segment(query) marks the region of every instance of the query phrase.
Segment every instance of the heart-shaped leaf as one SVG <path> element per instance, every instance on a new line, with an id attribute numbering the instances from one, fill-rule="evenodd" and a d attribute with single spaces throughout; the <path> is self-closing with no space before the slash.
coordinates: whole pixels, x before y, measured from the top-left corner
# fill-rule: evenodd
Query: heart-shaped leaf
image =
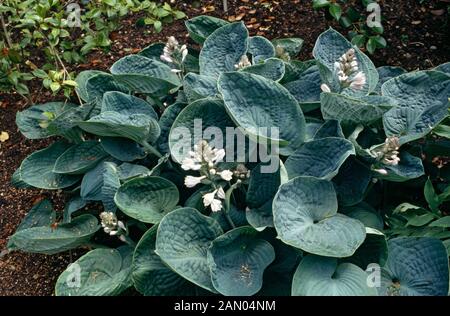
<path id="1" fill-rule="evenodd" d="M 243 22 L 237 22 L 235 23 L 227 24 L 215 30 L 206 40 L 199 56 L 200 74 L 217 78 L 222 72 L 231 71 L 235 70 L 235 65 L 238 64 L 242 56 L 246 54 L 248 47 L 248 32 Z"/>
<path id="2" fill-rule="evenodd" d="M 339 91 L 340 87 L 335 69 L 335 62 L 338 62 L 340 57 L 352 48 L 355 50 L 355 55 L 357 59 L 359 70 L 365 74 L 367 81 L 362 90 L 354 90 L 350 88 L 344 88 L 342 92 L 343 94 L 352 95 L 366 95 L 374 91 L 377 85 L 379 78 L 378 72 L 370 59 L 355 46 L 350 43 L 345 37 L 335 30 L 331 28 L 319 35 L 313 50 L 313 56 L 319 64 L 322 78 L 323 81 L 328 84 L 332 91 Z"/>
<path id="3" fill-rule="evenodd" d="M 384 83 L 381 89 L 383 95 L 393 98 L 397 101 L 398 106 L 385 113 L 383 117 L 383 125 L 387 136 L 398 136 L 402 144 L 421 138 L 427 134 L 439 123 L 447 116 L 449 104 L 448 96 L 450 95 L 450 76 L 438 71 L 416 71 L 418 72 L 407 73 L 394 78 Z"/>
<path id="4" fill-rule="evenodd" d="M 328 137 L 304 143 L 299 149 L 298 149 L 286 160 L 285 165 L 290 179 L 300 176 L 313 176 L 319 178 L 330 179 L 337 174 L 341 166 L 349 156 L 355 154 L 354 148 L 351 142 L 342 138 Z"/>
<path id="5" fill-rule="evenodd" d="M 133 141 L 129 139 L 120 137 L 101 137 L 101 145 L 105 152 L 106 152 L 114 158 L 122 161 L 129 162 L 136 160 L 145 158 L 146 154 L 144 150 L 140 145 Z"/>
<path id="6" fill-rule="evenodd" d="M 198 16 L 191 19 L 185 22 L 188 31 L 190 36 L 193 40 L 199 44 L 203 44 L 208 37 L 217 29 L 221 27 L 229 24 L 228 22 L 218 18 L 212 16 L 208 16 L 202 15 L 203 16 Z"/>
<path id="7" fill-rule="evenodd" d="M 219 79 L 219 90 L 223 97 L 227 111 L 236 123 L 250 134 L 265 139 L 270 139 L 287 147 L 280 148 L 280 153 L 287 155 L 291 153 L 303 143 L 305 131 L 305 120 L 302 112 L 295 99 L 282 85 L 261 76 L 242 72 L 232 72 L 222 74 Z M 278 128 L 278 135 L 271 135 L 273 128 Z"/>
<path id="8" fill-rule="evenodd" d="M 218 142 L 215 147 L 221 148 L 228 143 L 225 137 L 227 128 L 234 128 L 235 125 L 226 112 L 222 102 L 218 100 L 202 99 L 194 102 L 190 104 L 182 110 L 176 119 L 171 128 L 169 136 L 169 146 L 172 157 L 175 161 L 180 162 L 186 157 L 188 153 L 202 138 L 203 134 L 207 134 L 205 131 L 210 127 L 209 131 L 213 133 L 216 128 L 220 129 L 223 142 L 222 144 L 219 139 L 214 139 Z M 214 134 L 209 133 L 210 137 L 213 138 Z M 205 139 L 211 141 L 212 139 Z"/>
<path id="9" fill-rule="evenodd" d="M 280 186 L 273 202 L 274 225 L 279 237 L 283 242 L 311 253 L 323 256 L 336 257 L 347 257 L 352 255 L 363 242 L 366 234 L 364 225 L 359 221 L 337 213 L 337 200 L 335 191 L 331 182 L 311 177 L 298 177 Z"/>
<path id="10" fill-rule="evenodd" d="M 275 57 L 275 49 L 273 45 L 270 41 L 265 38 L 261 36 L 254 36 L 249 38 L 249 46 L 248 51 L 252 56 L 252 62 L 254 65 L 258 64 L 263 61 L 270 58 Z"/>
<path id="11" fill-rule="evenodd" d="M 130 281 L 131 269 L 128 263 L 128 259 L 123 257 L 119 251 L 115 249 L 103 249 L 102 248 L 92 250 L 70 265 L 58 278 L 55 288 L 55 296 L 105 296 L 118 295 L 131 286 Z"/>
<path id="12" fill-rule="evenodd" d="M 338 260 L 333 258 L 328 258 L 309 255 L 303 258 L 294 275 L 292 286 L 292 296 L 376 296 L 377 292 L 375 287 L 369 287 L 367 283 L 368 276 L 365 271 L 353 264 L 349 263 L 342 263 L 338 265 Z"/>
<path id="13" fill-rule="evenodd" d="M 412 237 L 400 237 L 392 239 L 388 242 L 388 250 L 389 254 L 387 262 L 382 271 L 381 286 L 379 290 L 379 295 L 399 296 L 447 296 L 449 289 L 449 280 L 448 255 L 445 247 L 439 239 L 424 237 L 420 238 Z"/>
<path id="14" fill-rule="evenodd" d="M 180 208 L 166 215 L 159 224 L 156 241 L 156 252 L 167 265 L 181 276 L 195 284 L 212 292 L 217 292 L 214 288 L 211 279 L 211 273 L 207 261 L 207 251 L 214 239 L 223 234 L 221 227 L 214 219 L 203 215 L 193 208 Z"/>
<path id="15" fill-rule="evenodd" d="M 157 227 L 156 224 L 144 234 L 135 249 L 133 257 L 132 271 L 132 279 L 135 286 L 138 291 L 145 296 L 183 295 L 195 295 L 195 290 L 194 285 L 182 277 L 168 267 L 155 252 Z"/>
<path id="16" fill-rule="evenodd" d="M 164 215 L 173 210 L 177 204 L 179 199 L 179 193 L 175 184 L 165 178 L 150 176 L 133 179 L 123 184 L 117 192 L 114 200 L 119 209 L 129 216 L 143 222 L 150 223 L 157 223 L 162 219 Z"/>
<path id="17" fill-rule="evenodd" d="M 285 63 L 279 59 L 275 58 L 270 58 L 258 64 L 246 67 L 242 70 L 243 72 L 250 73 L 262 76 L 270 80 L 277 81 L 281 80 L 285 73 Z"/>
<path id="18" fill-rule="evenodd" d="M 263 273 L 266 268 L 275 258 L 275 253 L 271 244 L 263 239 L 258 238 L 257 232 L 252 228 L 248 226 L 244 226 L 232 230 L 214 240 L 211 245 L 208 251 L 208 263 L 211 270 L 211 278 L 214 286 L 222 295 L 245 296 L 253 295 L 261 289 L 263 280 Z"/>

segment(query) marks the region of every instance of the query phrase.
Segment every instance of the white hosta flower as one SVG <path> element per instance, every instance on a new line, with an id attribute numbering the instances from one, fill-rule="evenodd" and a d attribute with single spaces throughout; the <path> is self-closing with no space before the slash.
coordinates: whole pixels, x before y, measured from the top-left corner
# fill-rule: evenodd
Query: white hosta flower
<path id="1" fill-rule="evenodd" d="M 218 199 L 214 199 L 211 204 L 210 206 L 212 211 L 215 212 L 217 212 L 221 210 L 222 208 L 222 202 L 219 200 Z"/>
<path id="2" fill-rule="evenodd" d="M 219 189 L 217 189 L 212 192 L 203 195 L 203 202 L 204 206 L 208 207 L 209 206 L 213 212 L 217 212 L 221 210 L 222 208 L 222 203 L 221 199 L 225 199 L 225 193 L 222 187 L 219 187 Z"/>
<path id="3" fill-rule="evenodd" d="M 388 173 L 389 172 L 385 169 L 374 169 L 374 171 L 382 175 L 387 175 Z"/>
<path id="4" fill-rule="evenodd" d="M 182 60 L 180 61 L 184 62 L 188 54 L 188 50 L 186 45 L 182 45 L 181 49 L 180 47 L 181 56 L 182 54 Z"/>
<path id="5" fill-rule="evenodd" d="M 200 170 L 202 166 L 202 160 L 198 153 L 193 151 L 190 151 L 187 156 L 183 159 L 182 164 L 181 166 L 183 170 Z"/>
<path id="6" fill-rule="evenodd" d="M 185 186 L 189 188 L 195 187 L 196 185 L 200 184 L 202 180 L 206 178 L 205 176 L 196 177 L 192 176 L 186 176 L 184 182 Z"/>
<path id="7" fill-rule="evenodd" d="M 161 55 L 160 58 L 162 60 L 169 63 L 173 63 L 173 60 L 170 56 L 166 55 Z"/>
<path id="8" fill-rule="evenodd" d="M 358 72 L 353 78 L 351 81 L 350 86 L 350 88 L 357 90 L 359 90 L 363 89 L 363 88 L 366 83 L 366 77 L 364 73 L 362 72 Z"/>
<path id="9" fill-rule="evenodd" d="M 126 228 L 123 222 L 119 221 L 118 220 L 116 215 L 112 212 L 102 212 L 101 214 L 100 212 L 101 225 L 103 228 L 105 233 L 106 233 L 112 236 L 117 235 L 121 230 L 126 231 Z"/>
<path id="10" fill-rule="evenodd" d="M 231 180 L 233 176 L 233 172 L 229 170 L 224 170 L 222 171 L 217 173 L 222 179 L 226 181 L 230 181 Z"/>
<path id="11" fill-rule="evenodd" d="M 330 93 L 331 91 L 331 90 L 327 84 L 322 84 L 320 87 L 323 92 L 327 92 Z"/>
<path id="12" fill-rule="evenodd" d="M 398 157 L 399 153 L 400 143 L 398 137 L 394 136 L 386 138 L 384 144 L 378 145 L 371 149 L 371 154 L 378 160 L 387 165 L 391 165 L 395 166 L 400 162 L 400 158 Z"/>
<path id="13" fill-rule="evenodd" d="M 181 73 L 182 71 L 183 70 L 175 69 L 171 69 L 171 72 L 177 74 L 177 73 Z"/>
<path id="14" fill-rule="evenodd" d="M 252 65 L 247 56 L 248 55 L 244 55 L 242 56 L 241 57 L 239 63 L 234 66 L 236 70 L 239 70 Z"/>
<path id="15" fill-rule="evenodd" d="M 219 187 L 218 191 L 217 189 L 217 196 L 221 199 L 225 199 L 226 196 L 224 191 L 222 187 Z"/>

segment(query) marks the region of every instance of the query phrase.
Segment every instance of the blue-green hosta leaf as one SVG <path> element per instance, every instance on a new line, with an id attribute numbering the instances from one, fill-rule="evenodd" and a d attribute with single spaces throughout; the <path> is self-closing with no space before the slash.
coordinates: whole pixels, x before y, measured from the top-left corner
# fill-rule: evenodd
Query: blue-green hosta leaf
<path id="1" fill-rule="evenodd" d="M 444 63 L 434 68 L 433 70 L 440 71 L 446 73 L 448 75 L 450 75 L 450 62 L 446 62 L 448 63 Z"/>
<path id="2" fill-rule="evenodd" d="M 65 151 L 56 161 L 53 170 L 54 173 L 65 174 L 83 174 L 94 167 L 97 163 L 107 156 L 102 147 L 100 143 L 96 141 L 85 141 L 85 142 L 78 144 L 72 146 Z"/>
<path id="3" fill-rule="evenodd" d="M 184 78 L 183 83 L 184 91 L 189 102 L 189 104 L 199 99 L 208 98 L 206 97 L 214 98 L 218 94 L 217 85 L 217 79 L 213 77 L 206 76 L 193 73 L 188 73 Z"/>
<path id="4" fill-rule="evenodd" d="M 202 99 L 194 102 L 185 107 L 178 115 L 171 128 L 169 135 L 169 145 L 172 158 L 176 161 L 181 163 L 188 153 L 201 139 L 202 135 L 198 135 L 201 127 L 202 134 L 206 134 L 205 132 L 209 127 L 218 128 L 222 131 L 222 135 L 225 136 L 227 127 L 234 128 L 235 125 L 226 112 L 222 102 L 218 100 Z M 223 139 L 223 144 L 219 142 L 216 147 L 220 148 L 226 144 L 226 139 Z"/>
<path id="5" fill-rule="evenodd" d="M 252 56 L 252 64 L 257 64 L 265 60 L 270 58 L 275 57 L 275 49 L 273 45 L 270 41 L 265 38 L 261 36 L 254 36 L 249 38 L 249 46 L 248 51 Z"/>
<path id="6" fill-rule="evenodd" d="M 69 223 L 71 222 L 73 213 L 74 213 L 86 206 L 87 202 L 87 201 L 83 199 L 79 196 L 73 196 L 66 204 L 64 208 L 63 214 L 63 218 L 62 223 Z"/>
<path id="7" fill-rule="evenodd" d="M 331 182 L 311 177 L 298 177 L 280 186 L 273 202 L 274 225 L 280 239 L 284 242 L 307 252 L 323 256 L 334 257 L 347 257 L 352 255 L 363 242 L 366 234 L 364 225 L 359 221 L 337 213 L 337 200 L 335 191 Z"/>
<path id="8" fill-rule="evenodd" d="M 120 137 L 101 137 L 101 145 L 105 151 L 110 155 L 115 158 L 122 161 L 129 162 L 145 158 L 147 154 L 141 146 L 135 142 L 129 139 Z"/>
<path id="9" fill-rule="evenodd" d="M 252 169 L 246 196 L 246 201 L 248 208 L 246 211 L 246 216 L 247 220 L 251 226 L 258 230 L 262 230 L 268 227 L 273 227 L 272 205 L 273 199 L 278 190 L 279 186 L 287 181 L 287 172 L 280 159 L 277 164 L 279 166 L 275 172 L 267 170 L 267 163 L 261 163 Z"/>
<path id="10" fill-rule="evenodd" d="M 153 43 L 141 50 L 138 54 L 150 59 L 154 59 L 158 61 L 162 61 L 160 57 L 163 53 L 164 47 L 165 47 L 165 43 L 159 42 L 161 43 Z"/>
<path id="11" fill-rule="evenodd" d="M 19 168 L 17 168 L 11 177 L 11 182 L 10 180 L 11 185 L 15 187 L 16 188 L 31 188 L 32 186 L 23 181 L 21 177 L 20 170 L 20 165 Z"/>
<path id="12" fill-rule="evenodd" d="M 121 180 L 126 180 L 130 178 L 131 178 L 148 174 L 150 171 L 147 167 L 140 165 L 127 163 L 123 163 L 117 168 L 118 176 L 119 176 Z"/>
<path id="13" fill-rule="evenodd" d="M 243 226 L 232 230 L 215 239 L 208 250 L 207 259 L 211 272 L 211 277 L 214 287 L 219 293 L 229 296 L 249 296 L 254 294 L 260 290 L 262 286 L 264 269 L 275 259 L 275 253 L 271 244 L 265 240 L 258 237 L 257 231 L 248 226 Z"/>
<path id="14" fill-rule="evenodd" d="M 109 160 L 104 160 L 98 164 L 92 169 L 87 172 L 83 177 L 81 184 L 80 194 L 81 198 L 85 200 L 96 201 L 101 201 L 102 197 L 101 191 L 103 184 L 103 175 L 106 169 L 106 163 Z"/>
<path id="15" fill-rule="evenodd" d="M 324 119 L 336 119 L 346 123 L 370 123 L 380 118 L 395 105 L 394 100 L 384 96 L 368 96 L 356 99 L 356 98 L 334 93 L 323 93 L 320 95 L 321 105 L 321 111 Z"/>
<path id="16" fill-rule="evenodd" d="M 165 43 L 154 43 L 145 48 L 141 51 L 138 54 L 147 58 L 153 59 L 161 63 L 161 55 L 163 55 L 163 50 L 165 46 Z M 183 65 L 187 73 L 193 72 L 198 73 L 199 71 L 199 62 L 198 58 L 199 52 L 189 46 L 189 52 L 184 61 Z M 175 64 L 162 61 L 173 69 L 177 66 Z"/>
<path id="17" fill-rule="evenodd" d="M 133 179 L 123 184 L 118 190 L 114 199 L 117 206 L 127 215 L 140 221 L 148 223 L 158 223 L 166 214 L 174 209 L 178 202 L 179 198 L 179 193 L 175 184 L 165 178 L 151 176 Z"/>
<path id="18" fill-rule="evenodd" d="M 89 133 L 100 136 L 119 137 L 128 138 L 136 142 L 140 143 L 144 141 L 153 142 L 159 137 L 160 131 L 158 121 L 143 114 L 124 114 L 111 111 L 107 111 L 93 117 L 87 121 L 78 122 L 79 127 Z"/>
<path id="19" fill-rule="evenodd" d="M 383 175 L 376 172 L 374 175 L 378 178 L 396 182 L 402 182 L 417 178 L 424 174 L 424 169 L 422 161 L 419 157 L 414 156 L 409 153 L 405 151 L 401 151 L 399 155 L 400 161 L 398 165 L 393 166 L 387 165 L 383 165 L 383 167 L 388 173 L 387 175 Z"/>
<path id="20" fill-rule="evenodd" d="M 289 54 L 289 56 L 293 58 L 297 56 L 299 53 L 302 47 L 304 42 L 303 39 L 299 38 L 282 38 L 280 39 L 276 39 L 272 41 L 272 43 L 275 48 L 279 47 Z"/>
<path id="21" fill-rule="evenodd" d="M 200 74 L 217 78 L 221 73 L 235 70 L 235 65 L 238 64 L 242 56 L 246 54 L 248 47 L 248 32 L 243 22 L 237 22 L 235 23 L 227 24 L 215 30 L 206 40 L 200 54 L 199 60 L 200 70 Z"/>
<path id="22" fill-rule="evenodd" d="M 337 175 L 332 179 L 337 193 L 339 204 L 343 206 L 347 206 L 354 205 L 362 201 L 366 191 L 372 178 L 372 173 L 369 168 L 355 158 L 351 157 L 344 162 Z"/>
<path id="23" fill-rule="evenodd" d="M 363 72 L 366 76 L 367 81 L 362 90 L 354 90 L 350 88 L 345 88 L 342 93 L 350 95 L 365 95 L 373 92 L 376 88 L 379 78 L 378 73 L 374 65 L 367 56 L 363 53 L 355 46 L 350 43 L 343 35 L 331 28 L 330 28 L 319 36 L 315 44 L 313 51 L 313 56 L 319 64 L 323 81 L 328 84 L 333 91 L 339 90 L 339 85 L 334 65 L 339 59 L 343 55 L 352 47 L 355 51 L 355 55 L 357 59 L 359 70 Z"/>
<path id="24" fill-rule="evenodd" d="M 114 63 L 110 70 L 113 75 L 114 79 L 126 86 L 131 90 L 137 92 L 155 95 L 159 96 L 167 94 L 171 90 L 182 85 L 177 75 L 171 71 L 171 68 L 162 62 L 139 55 L 129 55 L 120 59 Z"/>
<path id="25" fill-rule="evenodd" d="M 22 111 L 17 112 L 16 117 L 16 124 L 23 135 L 29 139 L 36 139 L 47 138 L 56 134 L 47 128 L 52 120 L 65 111 L 77 105 L 72 104 L 67 104 L 63 102 L 50 102 L 44 104 L 34 105 Z"/>
<path id="26" fill-rule="evenodd" d="M 214 288 L 211 279 L 211 274 L 207 260 L 207 251 L 213 240 L 223 234 L 221 227 L 214 219 L 203 215 L 193 208 L 180 208 L 166 215 L 159 224 L 156 241 L 156 252 L 165 263 L 173 270 L 184 278 L 201 287 L 215 293 L 217 292 Z"/>
<path id="27" fill-rule="evenodd" d="M 386 236 L 378 230 L 370 228 L 366 228 L 366 238 L 363 243 L 356 251 L 352 257 L 343 259 L 347 262 L 353 263 L 361 268 L 361 269 L 366 270 L 370 264 L 377 264 L 383 267 L 386 262 L 388 255 L 388 248 L 386 238 Z"/>
<path id="28" fill-rule="evenodd" d="M 303 143 L 305 131 L 305 120 L 303 114 L 294 97 L 281 85 L 258 75 L 240 72 L 231 72 L 222 74 L 219 79 L 219 90 L 223 97 L 227 111 L 236 123 L 250 134 L 265 139 L 270 139 L 281 144 L 280 153 L 286 155 L 290 154 Z M 280 135 L 271 135 L 272 128 L 278 128 Z"/>
<path id="29" fill-rule="evenodd" d="M 348 216 L 356 219 L 363 223 L 367 227 L 372 228 L 381 231 L 384 229 L 384 223 L 382 218 L 380 214 L 373 208 L 368 204 L 364 202 L 360 203 L 350 207 L 344 207 L 341 212 Z"/>
<path id="30" fill-rule="evenodd" d="M 433 227 L 437 227 L 450 228 L 450 216 L 445 216 L 437 220 L 432 222 L 429 226 Z"/>
<path id="31" fill-rule="evenodd" d="M 377 296 L 377 291 L 375 287 L 369 287 L 367 283 L 368 276 L 364 270 L 351 263 L 342 263 L 338 265 L 338 260 L 333 258 L 328 258 L 309 255 L 303 258 L 294 275 L 292 286 L 292 296 Z"/>
<path id="32" fill-rule="evenodd" d="M 385 113 L 383 117 L 383 125 L 387 136 L 399 136 L 401 144 L 416 140 L 426 135 L 447 116 L 448 112 L 449 102 L 448 98 L 450 94 L 450 76 L 438 71 L 417 71 L 396 77 L 384 83 L 381 90 L 383 95 L 393 98 L 398 102 L 398 106 Z"/>
<path id="33" fill-rule="evenodd" d="M 278 81 L 282 79 L 284 75 L 285 71 L 285 64 L 282 60 L 275 58 L 270 58 L 260 63 L 242 69 L 243 72 L 250 73 L 262 76 L 266 78 L 274 81 Z"/>
<path id="34" fill-rule="evenodd" d="M 47 129 L 51 134 L 62 136 L 72 142 L 76 143 L 80 143 L 84 141 L 83 135 L 83 131 L 78 127 L 77 122 L 88 119 L 91 114 L 96 111 L 96 104 L 92 103 L 86 103 L 79 106 L 71 107 L 60 114 L 54 119 L 49 122 Z"/>
<path id="35" fill-rule="evenodd" d="M 78 95 L 83 101 L 87 102 L 89 101 L 89 97 L 88 92 L 86 86 L 88 80 L 95 75 L 103 73 L 102 71 L 96 70 L 84 70 L 86 71 L 81 71 L 77 76 L 75 80 L 77 84 L 77 86 L 75 90 Z"/>
<path id="36" fill-rule="evenodd" d="M 407 71 L 406 70 L 400 67 L 386 66 L 381 66 L 383 67 L 378 67 L 377 70 L 379 74 L 379 81 L 376 88 L 374 92 L 381 94 L 381 86 L 388 80 L 403 74 Z"/>
<path id="37" fill-rule="evenodd" d="M 20 177 L 22 181 L 34 187 L 44 189 L 60 189 L 68 187 L 79 181 L 80 177 L 76 175 L 67 175 L 54 173 L 53 170 L 57 159 L 69 148 L 69 144 L 60 141 L 55 143 L 44 149 L 36 151 L 24 159 L 20 167 Z"/>
<path id="38" fill-rule="evenodd" d="M 279 83 L 285 84 L 289 82 L 297 80 L 302 78 L 306 80 L 310 80 L 316 77 L 316 73 L 318 72 L 320 78 L 320 72 L 315 60 L 311 59 L 306 61 L 292 60 L 288 62 L 285 62 L 285 75 Z M 304 74 L 308 74 L 305 78 Z"/>
<path id="39" fill-rule="evenodd" d="M 132 278 L 135 288 L 142 294 L 146 296 L 157 296 L 174 295 L 178 296 L 185 295 L 195 295 L 194 285 L 182 277 L 165 265 L 159 256 L 155 253 L 157 226 L 155 225 L 144 234 L 135 249 L 133 257 L 132 270 Z"/>
<path id="40" fill-rule="evenodd" d="M 158 117 L 155 111 L 151 105 L 142 99 L 134 96 L 130 95 L 117 91 L 110 91 L 103 94 L 102 107 L 101 112 L 111 111 L 118 112 L 122 114 L 143 114 L 148 116 L 158 121 Z"/>
<path id="41" fill-rule="evenodd" d="M 355 154 L 354 148 L 351 142 L 342 138 L 328 137 L 323 139 L 314 140 L 305 143 L 290 156 L 288 158 L 285 163 L 286 168 L 290 179 L 299 176 L 313 176 L 319 178 L 330 179 L 337 174 L 341 166 L 349 156 Z"/>
<path id="42" fill-rule="evenodd" d="M 300 104 L 301 107 L 304 112 L 308 112 L 316 109 L 320 107 L 320 95 L 322 91 L 320 87 L 321 83 L 320 73 L 318 67 L 314 65 L 302 71 L 297 75 L 298 79 L 288 82 L 284 84 L 287 89 L 296 99 Z"/>
<path id="43" fill-rule="evenodd" d="M 58 225 L 56 228 L 49 226 L 44 226 L 27 228 L 16 232 L 13 236 L 10 237 L 10 243 L 16 248 L 26 252 L 48 254 L 53 254 L 76 248 L 77 247 L 86 243 L 99 228 L 98 221 L 94 216 L 87 214 L 75 218 L 70 223 Z"/>
<path id="44" fill-rule="evenodd" d="M 19 225 L 16 230 L 16 232 L 21 230 L 30 228 L 34 227 L 49 226 L 56 221 L 56 213 L 54 210 L 50 201 L 45 199 L 36 204 L 30 209 L 28 213 Z"/>
<path id="45" fill-rule="evenodd" d="M 114 249 L 99 248 L 92 250 L 70 265 L 59 277 L 56 283 L 55 292 L 55 296 L 105 296 L 118 295 L 124 291 L 132 285 L 130 281 L 131 273 L 131 269 L 127 261 L 118 250 Z"/>
<path id="46" fill-rule="evenodd" d="M 114 197 L 121 184 L 120 182 L 119 171 L 117 165 L 111 162 L 104 162 L 104 172 L 102 176 L 103 178 L 103 184 L 101 188 L 101 200 L 103 204 L 105 211 L 112 212 L 116 212 L 116 205 L 114 201 Z"/>
<path id="47" fill-rule="evenodd" d="M 332 119 L 330 120 L 326 120 L 320 127 L 316 132 L 314 135 L 314 140 L 315 140 L 328 137 L 332 137 L 345 138 L 339 121 L 337 120 Z"/>
<path id="48" fill-rule="evenodd" d="M 262 205 L 254 208 L 248 208 L 245 213 L 247 222 L 254 228 L 259 231 L 263 231 L 267 227 L 274 227 L 273 221 L 273 217 L 272 206 L 273 198 Z"/>
<path id="49" fill-rule="evenodd" d="M 86 101 L 91 102 L 97 104 L 100 111 L 103 94 L 108 91 L 118 91 L 126 93 L 129 92 L 127 88 L 116 81 L 112 75 L 107 73 L 102 72 L 91 76 L 87 79 L 85 87 L 88 98 Z"/>
<path id="50" fill-rule="evenodd" d="M 449 280 L 448 255 L 445 247 L 439 239 L 424 237 L 420 238 L 410 237 L 398 237 L 400 238 L 391 239 L 388 243 L 389 256 L 386 264 L 382 269 L 381 286 L 379 289 L 379 295 L 398 296 L 447 296 L 449 288 Z"/>
<path id="51" fill-rule="evenodd" d="M 203 16 L 198 16 L 193 18 L 186 21 L 185 24 L 190 36 L 195 42 L 199 44 L 203 44 L 208 37 L 217 29 L 221 27 L 230 24 L 226 21 L 215 17 L 202 15 Z"/>
<path id="52" fill-rule="evenodd" d="M 161 116 L 159 122 L 160 127 L 161 131 L 160 136 L 158 139 L 157 144 L 158 149 L 162 154 L 166 154 L 170 152 L 169 147 L 169 136 L 170 130 L 175 120 L 179 114 L 186 105 L 187 104 L 181 103 L 175 103 L 166 108 Z"/>
<path id="53" fill-rule="evenodd" d="M 309 141 L 313 140 L 316 133 L 321 127 L 323 125 L 322 121 L 308 121 L 307 119 L 306 125 L 305 138 L 305 142 L 309 142 Z"/>

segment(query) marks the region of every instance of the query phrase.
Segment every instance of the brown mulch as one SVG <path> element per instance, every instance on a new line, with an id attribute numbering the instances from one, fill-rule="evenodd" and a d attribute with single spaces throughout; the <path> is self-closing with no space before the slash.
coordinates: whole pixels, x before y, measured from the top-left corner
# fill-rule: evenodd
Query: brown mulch
<path id="1" fill-rule="evenodd" d="M 383 23 L 389 48 L 377 51 L 372 58 L 377 66 L 386 65 L 401 66 L 409 70 L 429 68 L 450 60 L 449 17 L 445 6 L 450 5 L 450 0 L 425 0 L 421 5 L 419 0 L 387 1 L 380 1 L 382 12 L 386 19 Z M 177 1 L 179 7 L 190 17 L 202 14 L 207 14 L 229 19 L 245 21 L 252 35 L 258 34 L 273 38 L 296 36 L 303 38 L 305 43 L 299 59 L 310 59 L 313 46 L 318 35 L 330 26 L 345 32 L 336 22 L 326 19 L 323 11 L 313 11 L 310 0 L 271 1 L 255 0 L 229 0 L 229 11 L 223 15 L 221 0 L 214 1 Z M 39 190 L 17 189 L 9 185 L 10 177 L 23 159 L 32 152 L 48 145 L 49 140 L 31 141 L 26 139 L 18 132 L 14 122 L 16 112 L 23 109 L 28 105 L 16 94 L 0 94 L 0 131 L 9 132 L 10 139 L 0 145 L 0 252 L 5 249 L 8 238 L 34 203 L 44 197 L 51 198 L 58 209 L 62 209 L 62 197 L 55 193 L 50 193 Z M 0 295 L 52 295 L 55 281 L 68 264 L 79 256 L 77 252 L 48 256 L 16 252 L 7 254 L 0 254 Z M 180 39 L 187 35 L 183 21 L 177 21 L 170 25 L 166 25 L 161 33 L 156 34 L 148 27 L 135 27 L 136 15 L 122 21 L 120 30 L 112 34 L 113 43 L 109 51 L 97 51 L 90 54 L 86 63 L 79 65 L 69 65 L 70 70 L 98 69 L 105 70 L 115 61 L 125 55 L 136 52 L 148 45 L 157 41 L 164 41 L 171 34 Z M 31 87 L 33 102 L 41 103 L 56 99 L 49 92 L 40 88 L 39 82 L 32 82 Z M 31 61 L 38 65 L 42 65 L 42 57 L 36 51 Z"/>

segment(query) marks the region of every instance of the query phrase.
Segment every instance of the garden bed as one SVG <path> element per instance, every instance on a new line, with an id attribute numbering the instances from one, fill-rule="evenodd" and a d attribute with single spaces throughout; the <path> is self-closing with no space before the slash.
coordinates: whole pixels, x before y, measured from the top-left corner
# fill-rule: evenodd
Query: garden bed
<path id="1" fill-rule="evenodd" d="M 447 5 L 446 1 L 412 1 L 381 1 L 382 12 L 386 19 L 384 36 L 388 43 L 388 49 L 378 50 L 372 58 L 376 66 L 388 65 L 397 66 L 410 70 L 431 68 L 449 60 L 450 46 Z M 229 2 L 229 10 L 225 15 L 222 10 L 221 1 L 200 1 L 200 7 L 182 4 L 177 4 L 190 18 L 203 14 L 208 14 L 231 20 L 241 19 L 245 22 L 252 35 L 258 34 L 273 38 L 294 36 L 303 38 L 305 42 L 299 59 L 310 59 L 313 46 L 318 35 L 330 26 L 344 32 L 334 21 L 327 21 L 322 11 L 313 10 L 310 1 L 303 0 L 291 1 L 270 1 L 242 0 Z M 34 141 L 27 140 L 19 133 L 15 124 L 15 113 L 27 106 L 17 94 L 1 95 L 0 102 L 1 131 L 8 131 L 10 138 L 0 146 L 0 251 L 5 249 L 8 238 L 13 233 L 23 217 L 34 204 L 45 197 L 51 198 L 58 210 L 63 208 L 64 198 L 57 192 L 51 194 L 40 190 L 16 189 L 9 185 L 10 177 L 24 158 L 32 152 L 49 144 L 48 140 Z M 7 254 L 3 252 L 0 258 L 0 295 L 51 295 L 56 278 L 66 267 L 83 253 L 83 250 L 51 256 L 34 255 L 17 252 Z M 97 51 L 90 54 L 87 63 L 79 65 L 70 65 L 70 70 L 78 72 L 85 69 L 93 69 L 106 70 L 114 62 L 125 55 L 136 52 L 154 42 L 165 41 L 168 36 L 174 35 L 180 38 L 187 34 L 183 21 L 178 21 L 164 27 L 163 31 L 158 34 L 135 26 L 136 16 L 132 16 L 123 20 L 121 29 L 112 34 L 112 45 L 109 52 Z M 38 82 L 31 82 L 31 95 L 35 103 L 42 103 L 56 99 L 46 90 L 41 90 Z M 39 52 L 35 52 L 33 62 L 38 65 L 41 61 Z M 265 6 L 268 1 L 271 5 Z"/>

